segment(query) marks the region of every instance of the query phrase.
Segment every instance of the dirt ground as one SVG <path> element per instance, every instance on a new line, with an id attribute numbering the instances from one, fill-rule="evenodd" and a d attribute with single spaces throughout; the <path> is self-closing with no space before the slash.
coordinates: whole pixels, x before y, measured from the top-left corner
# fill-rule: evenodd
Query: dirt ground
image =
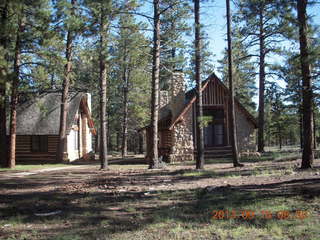
<path id="1" fill-rule="evenodd" d="M 153 221 L 150 216 L 156 209 L 182 204 L 191 204 L 195 201 L 187 193 L 182 197 L 173 197 L 179 193 L 187 191 L 220 192 L 224 188 L 225 193 L 234 192 L 256 192 L 286 196 L 302 196 L 307 200 L 320 196 L 320 161 L 316 159 L 313 170 L 303 171 L 299 170 L 300 159 L 296 161 L 260 162 L 246 162 L 243 168 L 234 168 L 230 163 L 213 163 L 205 165 L 205 171 L 194 171 L 194 164 L 174 165 L 168 165 L 165 169 L 157 170 L 148 170 L 146 165 L 141 164 L 129 165 L 113 164 L 108 171 L 100 171 L 98 165 L 85 165 L 47 171 L 32 172 L 28 174 L 3 172 L 0 173 L 0 239 L 69 239 L 67 238 L 58 238 L 58 233 L 70 232 L 71 236 L 76 233 L 80 236 L 87 236 L 82 239 L 101 239 L 95 235 L 89 235 L 92 230 L 103 221 L 108 221 L 109 230 L 112 234 L 120 231 L 116 225 L 123 224 L 139 227 Z M 140 221 L 130 222 L 133 212 L 136 219 L 138 213 L 142 216 Z M 320 219 L 320 208 L 315 213 L 317 218 Z M 159 193 L 167 194 L 164 200 Z"/>

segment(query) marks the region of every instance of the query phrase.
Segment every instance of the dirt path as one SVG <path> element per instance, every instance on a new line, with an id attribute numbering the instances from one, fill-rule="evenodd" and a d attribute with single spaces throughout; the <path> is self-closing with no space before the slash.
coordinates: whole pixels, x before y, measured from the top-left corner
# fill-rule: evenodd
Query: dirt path
<path id="1" fill-rule="evenodd" d="M 96 165 L 85 165 L 36 170 L 28 172 L 14 173 L 0 173 L 0 186 L 2 186 L 1 194 L 11 194 L 33 190 L 42 191 L 40 192 L 55 190 L 82 192 L 100 192 L 113 193 L 129 191 L 132 192 L 142 192 L 168 190 L 181 190 L 212 187 L 249 185 L 263 185 L 296 180 L 311 179 L 320 179 L 320 163 L 316 160 L 314 169 L 309 171 L 300 171 L 297 167 L 298 161 L 291 161 L 289 162 L 270 162 L 248 163 L 242 168 L 233 168 L 231 164 L 208 164 L 205 171 L 195 171 L 193 165 L 174 165 L 162 170 L 148 170 L 146 165 L 115 165 L 111 166 L 111 170 L 105 171 L 100 171 Z"/>
<path id="2" fill-rule="evenodd" d="M 66 166 L 68 167 L 63 167 L 47 168 L 35 170 L 25 171 L 16 172 L 12 173 L 8 172 L 0 172 L 0 179 L 12 178 L 30 176 L 30 175 L 34 175 L 42 173 L 44 173 L 52 171 L 60 171 L 69 169 L 80 168 L 84 166 Z"/>

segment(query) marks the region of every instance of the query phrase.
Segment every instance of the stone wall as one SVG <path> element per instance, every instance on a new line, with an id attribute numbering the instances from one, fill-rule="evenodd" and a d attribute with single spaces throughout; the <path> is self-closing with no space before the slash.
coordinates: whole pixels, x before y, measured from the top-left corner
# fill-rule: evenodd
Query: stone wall
<path id="1" fill-rule="evenodd" d="M 176 124 L 173 130 L 173 145 L 170 156 L 169 158 L 171 163 L 172 162 L 193 161 L 194 159 L 194 148 L 193 144 L 192 125 L 192 113 L 190 109 L 185 115 L 184 120 Z"/>
<path id="2" fill-rule="evenodd" d="M 236 106 L 235 110 L 235 115 L 237 134 L 238 150 L 239 152 L 248 151 L 256 151 L 256 131 L 253 124 L 248 120 L 244 113 L 240 110 L 238 106 Z"/>

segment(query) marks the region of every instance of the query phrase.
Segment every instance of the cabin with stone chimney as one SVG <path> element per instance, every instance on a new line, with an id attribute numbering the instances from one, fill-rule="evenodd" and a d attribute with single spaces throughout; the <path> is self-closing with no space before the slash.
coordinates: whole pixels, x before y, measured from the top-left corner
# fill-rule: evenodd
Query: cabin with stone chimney
<path id="1" fill-rule="evenodd" d="M 159 130 L 158 140 L 159 154 L 165 162 L 169 162 L 192 161 L 197 151 L 196 146 L 196 113 L 195 109 L 196 97 L 196 88 L 192 89 L 186 92 L 185 89 L 184 75 L 182 71 L 175 71 L 169 83 L 169 89 L 166 91 L 160 91 L 160 104 L 158 128 Z M 221 157 L 228 157 L 232 156 L 231 139 L 229 128 L 230 123 L 228 113 L 229 90 L 213 72 L 206 80 L 202 82 L 203 110 L 204 119 L 206 121 L 204 129 L 204 155 L 206 159 Z M 238 146 L 239 152 L 248 151 L 256 151 L 256 141 L 255 139 L 257 124 L 256 120 L 236 98 L 235 101 L 235 116 Z M 151 155 L 151 126 L 146 126 L 146 159 L 148 160 Z"/>
<path id="2" fill-rule="evenodd" d="M 60 111 L 61 101 L 61 92 L 55 91 L 51 91 L 36 95 L 31 93 L 31 97 L 21 96 L 17 108 L 17 125 L 16 148 L 16 159 L 18 163 L 38 163 L 55 162 L 59 138 Z M 64 161 L 69 162 L 82 158 L 88 158 L 91 151 L 92 153 L 92 135 L 96 133 L 91 115 L 91 95 L 83 92 L 70 92 L 68 99 L 67 127 L 66 132 L 66 143 L 64 151 Z M 7 133 L 10 131 L 7 126 Z"/>

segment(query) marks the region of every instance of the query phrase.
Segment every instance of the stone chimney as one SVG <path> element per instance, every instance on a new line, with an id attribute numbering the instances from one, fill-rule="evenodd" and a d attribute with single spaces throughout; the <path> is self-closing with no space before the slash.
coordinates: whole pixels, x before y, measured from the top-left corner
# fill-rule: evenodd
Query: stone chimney
<path id="1" fill-rule="evenodd" d="M 184 75 L 182 71 L 180 70 L 175 70 L 172 75 L 172 77 L 170 80 L 169 87 L 170 85 L 169 93 L 170 97 L 170 106 L 172 114 L 173 119 L 175 119 L 181 112 L 184 106 L 185 98 L 185 90 Z"/>
<path id="2" fill-rule="evenodd" d="M 161 108 L 168 104 L 170 100 L 169 98 L 169 94 L 167 90 L 161 90 L 160 92 L 159 99 L 160 103 L 159 104 L 159 108 Z"/>

